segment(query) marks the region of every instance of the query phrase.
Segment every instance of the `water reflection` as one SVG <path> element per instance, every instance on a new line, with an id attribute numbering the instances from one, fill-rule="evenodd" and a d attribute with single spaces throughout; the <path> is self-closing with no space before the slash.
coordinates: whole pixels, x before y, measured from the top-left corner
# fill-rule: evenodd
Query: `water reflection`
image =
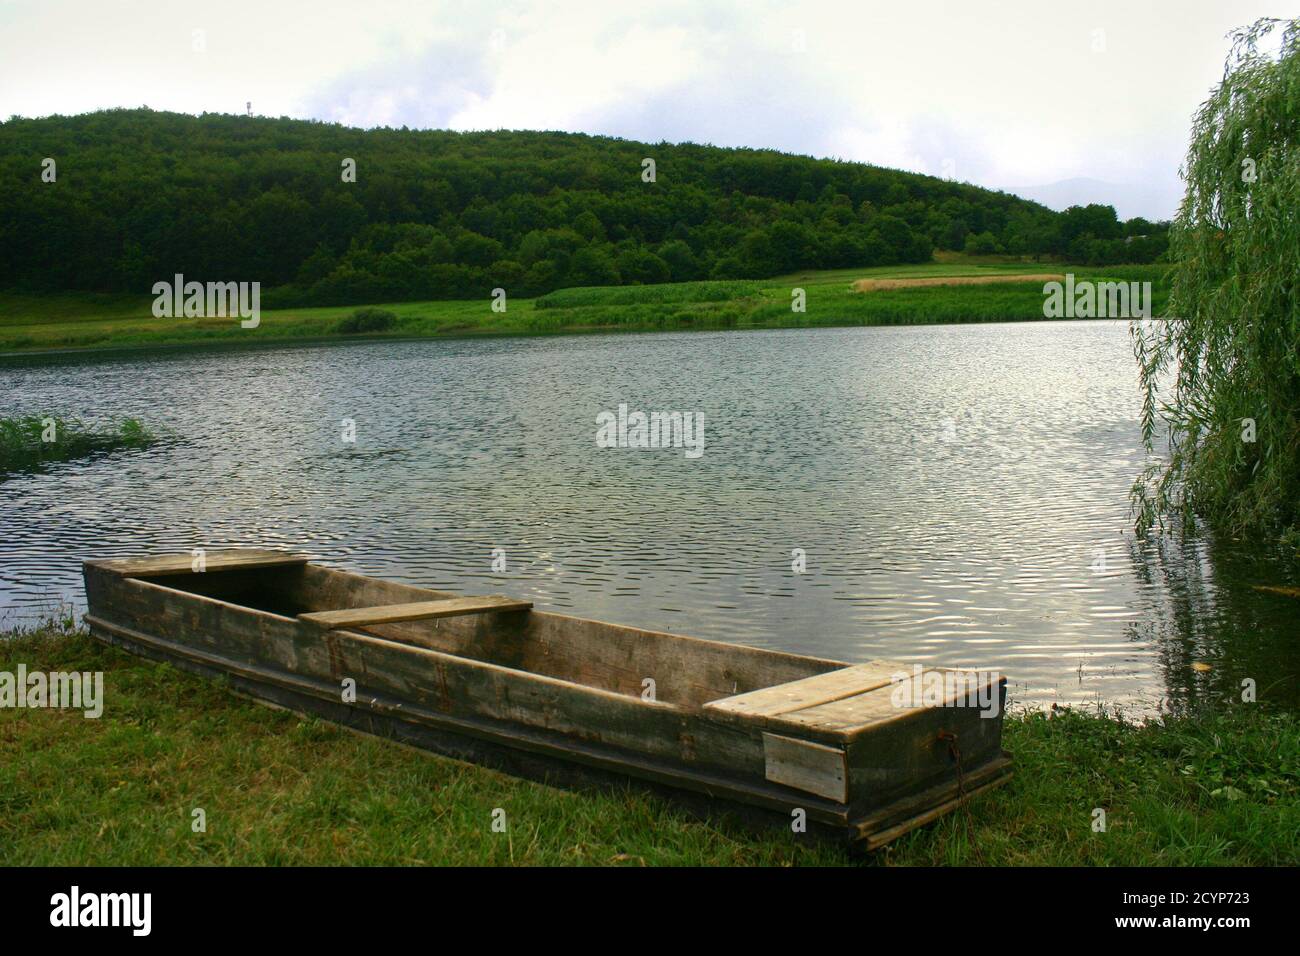
<path id="1" fill-rule="evenodd" d="M 1151 643 L 1157 648 L 1156 663 L 1164 692 L 1159 708 L 1182 712 L 1192 712 L 1254 697 L 1294 709 L 1300 702 L 1300 669 L 1295 640 L 1300 629 L 1300 603 L 1293 598 L 1259 592 L 1258 585 L 1275 583 L 1281 574 L 1294 581 L 1298 570 L 1280 558 L 1262 555 L 1231 540 L 1191 539 L 1158 538 L 1134 547 L 1133 570 L 1144 588 L 1161 593 L 1164 599 L 1153 610 L 1152 619 L 1133 623 L 1128 637 L 1133 643 Z"/>

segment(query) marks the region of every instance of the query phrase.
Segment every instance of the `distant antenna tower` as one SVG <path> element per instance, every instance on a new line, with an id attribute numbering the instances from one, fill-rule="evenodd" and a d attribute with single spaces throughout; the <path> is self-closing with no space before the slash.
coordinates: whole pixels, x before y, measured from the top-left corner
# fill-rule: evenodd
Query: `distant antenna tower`
<path id="1" fill-rule="evenodd" d="M 251 105 L 251 101 L 248 101 L 246 104 L 247 115 L 251 117 L 252 116 Z"/>

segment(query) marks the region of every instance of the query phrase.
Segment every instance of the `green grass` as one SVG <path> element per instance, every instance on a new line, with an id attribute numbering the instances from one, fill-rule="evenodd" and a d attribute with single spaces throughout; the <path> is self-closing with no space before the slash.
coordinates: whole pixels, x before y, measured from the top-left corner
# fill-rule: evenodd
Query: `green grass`
<path id="1" fill-rule="evenodd" d="M 860 278 L 959 276 L 1014 273 L 1073 272 L 1078 278 L 1152 281 L 1157 315 L 1166 300 L 1165 266 L 1089 267 L 949 257 L 949 261 L 907 266 L 797 273 L 776 279 L 565 289 L 534 299 L 508 297 L 506 312 L 493 312 L 491 299 L 376 304 L 397 317 L 394 326 L 379 336 L 406 337 L 489 334 L 543 334 L 617 330 L 626 331 L 806 327 L 1034 320 L 1043 319 L 1042 283 L 908 289 L 863 294 L 851 292 L 851 282 Z M 0 293 L 0 352 L 91 347 L 130 347 L 209 342 L 262 342 L 339 336 L 355 306 L 264 310 L 257 330 L 243 330 L 236 319 L 154 318 L 149 297 L 66 295 L 36 296 Z M 806 313 L 793 313 L 791 291 L 798 286 L 806 291 Z"/>
<path id="2" fill-rule="evenodd" d="M 973 803 L 969 814 L 951 814 L 869 858 L 777 828 L 753 831 L 724 814 L 705 822 L 636 790 L 564 792 L 342 730 L 326 722 L 261 707 L 227 692 L 222 686 L 102 646 L 64 624 L 0 638 L 0 669 L 105 671 L 105 714 L 95 721 L 70 711 L 0 709 L 0 859 L 9 865 L 352 864 L 838 865 L 842 864 L 1135 865 L 1295 864 L 1300 858 L 1300 726 L 1294 717 L 1240 704 L 1217 714 L 1142 725 L 1070 711 L 1013 716 L 1006 722 L 1005 745 L 1017 762 L 1012 782 Z M 1106 808 L 1108 832 L 1092 832 L 1092 811 Z M 206 811 L 207 832 L 191 832 L 193 809 Z M 490 828 L 495 808 L 506 810 L 507 832 Z"/>
<path id="3" fill-rule="evenodd" d="M 698 281 L 637 286 L 601 287 L 580 287 L 557 290 L 534 300 L 534 309 L 580 308 L 596 306 L 721 302 L 748 299 L 762 295 L 763 285 L 758 281 Z"/>
<path id="4" fill-rule="evenodd" d="M 137 420 L 129 418 L 101 426 L 90 426 L 78 420 L 51 415 L 32 414 L 25 416 L 0 418 L 0 479 L 9 474 L 37 469 L 50 462 L 84 458 L 94 454 L 126 448 L 144 448 L 156 441 L 156 437 Z"/>

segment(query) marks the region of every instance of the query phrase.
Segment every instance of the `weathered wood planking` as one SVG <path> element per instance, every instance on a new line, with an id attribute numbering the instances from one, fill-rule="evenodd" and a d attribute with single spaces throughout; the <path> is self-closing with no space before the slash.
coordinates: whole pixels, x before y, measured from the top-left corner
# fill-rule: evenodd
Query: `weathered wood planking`
<path id="1" fill-rule="evenodd" d="M 917 707 L 894 706 L 888 681 L 906 666 L 884 662 L 856 666 L 540 612 L 494 613 L 507 607 L 523 610 L 529 602 L 513 602 L 451 617 L 423 617 L 431 609 L 482 600 L 326 569 L 274 552 L 209 553 L 207 562 L 224 574 L 189 573 L 188 557 L 85 563 L 89 626 L 95 637 L 208 674 L 226 674 L 255 696 L 372 729 L 380 721 L 396 735 L 450 754 L 483 752 L 474 740 L 782 812 L 802 807 L 810 820 L 871 843 L 951 809 L 957 796 L 957 743 L 967 789 L 995 782 L 1009 772 L 1000 747 L 1001 712 L 990 719 L 955 700 Z M 355 700 L 343 700 L 345 679 L 355 682 Z"/>
<path id="2" fill-rule="evenodd" d="M 995 705 L 990 712 L 967 706 L 962 693 L 976 682 L 962 683 L 951 699 L 939 701 L 936 706 L 912 706 L 894 696 L 900 685 L 893 680 L 902 672 L 911 681 L 915 676 L 907 665 L 875 661 L 856 674 L 850 668 L 704 705 L 705 712 L 744 726 L 758 724 L 771 736 L 815 741 L 843 753 L 848 777 L 847 797 L 853 808 L 862 810 L 953 778 L 956 752 L 961 754 L 964 767 L 977 767 L 999 756 L 1004 688 L 988 678 L 983 687 Z M 811 792 L 827 793 L 827 775 L 792 774 L 786 767 L 776 768 L 781 783 Z M 920 677 L 958 673 L 944 669 L 923 670 Z"/>
<path id="3" fill-rule="evenodd" d="M 902 718 L 923 709 L 919 706 L 900 705 L 894 700 L 898 685 L 889 685 L 864 693 L 781 715 L 783 720 L 820 729 L 848 733 L 859 733 L 873 725 Z M 940 702 L 939 707 L 954 707 L 966 693 L 964 684 L 951 699 Z M 922 672 L 923 677 L 937 669 L 928 669 Z M 991 688 L 991 678 L 985 686 Z"/>
<path id="4" fill-rule="evenodd" d="M 228 603 L 196 595 L 184 595 L 154 583 L 126 578 L 107 581 L 124 626 L 147 634 L 160 628 L 185 635 L 198 646 L 219 649 L 228 660 L 247 666 L 270 665 L 299 676 L 329 682 L 340 697 L 343 678 L 354 679 L 358 701 L 370 694 L 410 701 L 438 712 L 466 715 L 573 734 L 584 739 L 698 765 L 725 768 L 747 767 L 750 773 L 759 774 L 764 763 L 759 737 L 717 724 L 686 727 L 681 710 L 669 705 L 402 644 L 358 632 L 322 631 L 313 626 L 270 615 L 251 619 Z"/>
<path id="5" fill-rule="evenodd" d="M 203 556 L 204 572 L 214 572 L 232 569 L 273 568 L 306 564 L 309 559 L 305 556 L 270 550 L 237 549 L 208 551 Z M 194 564 L 195 558 L 191 553 L 143 558 L 111 559 L 93 562 L 98 566 L 115 573 L 133 576 L 157 576 L 195 573 Z"/>
<path id="6" fill-rule="evenodd" d="M 332 685 L 306 680 L 263 668 L 230 664 L 219 658 L 87 615 L 86 621 L 94 637 L 152 659 L 166 661 L 188 671 L 228 679 L 235 689 L 272 705 L 316 713 L 363 732 L 388 736 L 458 759 L 481 762 L 482 750 L 466 741 L 473 738 L 513 751 L 543 755 L 554 760 L 539 773 L 519 774 L 556 786 L 558 770 L 570 771 L 558 779 L 572 778 L 583 785 L 595 783 L 625 787 L 630 777 L 656 787 L 663 795 L 678 795 L 684 789 L 715 800 L 720 797 L 781 814 L 778 819 L 788 828 L 790 797 L 780 786 L 757 784 L 698 768 L 686 768 L 624 752 L 612 752 L 584 742 L 531 729 L 439 713 L 389 698 L 369 698 L 363 707 L 341 704 Z M 848 821 L 846 808 L 823 798 L 811 797 L 798 800 L 810 821 L 843 838 Z M 605 774 L 594 778 L 572 773 L 574 764 Z M 497 768 L 513 773 L 518 771 L 512 762 Z"/>
<path id="7" fill-rule="evenodd" d="M 328 629 L 336 629 L 487 613 L 530 610 L 533 606 L 532 602 L 494 595 L 479 597 L 465 597 L 328 611 L 302 613 L 297 616 L 301 620 Z"/>
<path id="8" fill-rule="evenodd" d="M 372 632 L 399 641 L 639 697 L 646 691 L 646 679 L 654 680 L 656 700 L 689 706 L 842 668 L 841 662 L 723 643 L 536 610 L 529 614 L 487 618 L 472 616 L 374 626 Z M 309 564 L 300 576 L 288 580 L 288 599 L 312 611 L 450 598 L 458 595 L 379 580 Z"/>
<path id="9" fill-rule="evenodd" d="M 744 716 L 775 716 L 838 700 L 889 685 L 894 674 L 908 674 L 907 666 L 903 663 L 879 661 L 861 665 L 854 665 L 803 679 L 760 689 L 743 694 L 709 702 L 704 705 L 707 710 Z"/>
<path id="10" fill-rule="evenodd" d="M 840 803 L 848 802 L 849 776 L 844 749 L 772 734 L 764 732 L 765 779 L 822 796 Z"/>
<path id="11" fill-rule="evenodd" d="M 934 786 L 891 803 L 874 814 L 857 819 L 854 823 L 865 850 L 875 850 L 910 831 L 956 809 L 973 798 L 1007 782 L 1011 774 L 1011 760 L 1000 755 L 963 777 L 963 787 L 955 788 L 949 783 Z"/>

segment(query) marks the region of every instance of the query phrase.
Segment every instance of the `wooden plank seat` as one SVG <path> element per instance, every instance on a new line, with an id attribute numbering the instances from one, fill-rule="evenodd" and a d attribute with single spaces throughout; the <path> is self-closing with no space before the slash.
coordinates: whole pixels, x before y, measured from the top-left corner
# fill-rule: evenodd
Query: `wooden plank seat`
<path id="1" fill-rule="evenodd" d="M 205 572 L 277 568 L 308 564 L 309 559 L 305 556 L 272 550 L 250 549 L 205 551 L 203 555 L 202 567 Z M 97 560 L 86 563 L 113 573 L 131 577 L 149 577 L 171 575 L 188 575 L 196 572 L 196 556 L 192 553 L 142 558 Z"/>
<path id="2" fill-rule="evenodd" d="M 762 727 L 766 780 L 841 802 L 850 800 L 854 765 L 872 775 L 874 754 L 898 753 L 903 766 L 934 746 L 938 733 L 955 734 L 959 726 L 963 745 L 977 751 L 996 747 L 1000 721 L 985 721 L 962 700 L 969 688 L 980 685 L 985 698 L 1001 710 L 1001 679 L 994 675 L 969 672 L 970 682 L 951 681 L 932 701 L 914 700 L 915 695 L 896 696 L 900 682 L 914 680 L 918 673 L 901 662 L 878 661 L 848 666 L 810 677 L 704 703 L 704 712 L 737 724 L 757 724 Z M 963 673 L 944 668 L 924 668 L 920 677 Z M 886 782 L 887 777 L 878 774 L 871 783 Z"/>
<path id="3" fill-rule="evenodd" d="M 776 717 L 858 695 L 891 684 L 891 675 L 900 672 L 907 673 L 907 665 L 895 662 L 874 661 L 866 664 L 849 666 L 799 680 L 759 689 L 751 692 L 706 703 L 705 709 L 721 714 L 742 717 Z"/>
<path id="4" fill-rule="evenodd" d="M 866 664 L 849 666 L 810 677 L 708 702 L 703 705 L 705 711 L 729 720 L 757 721 L 770 728 L 788 732 L 800 729 L 815 730 L 840 738 L 852 737 L 873 726 L 903 717 L 919 708 L 919 703 L 900 707 L 895 701 L 895 684 L 901 680 L 911 681 L 918 675 L 903 662 L 874 661 Z M 920 677 L 967 673 L 971 678 L 968 684 L 957 682 L 959 693 L 980 682 L 989 699 L 998 699 L 995 677 L 945 668 L 924 668 Z M 951 702 L 943 701 L 938 706 L 948 706 Z"/>
<path id="5" fill-rule="evenodd" d="M 531 610 L 533 602 L 492 595 L 486 596 L 465 597 L 358 608 L 304 613 L 297 616 L 299 620 L 317 625 L 328 630 L 412 621 L 483 613 Z"/>

